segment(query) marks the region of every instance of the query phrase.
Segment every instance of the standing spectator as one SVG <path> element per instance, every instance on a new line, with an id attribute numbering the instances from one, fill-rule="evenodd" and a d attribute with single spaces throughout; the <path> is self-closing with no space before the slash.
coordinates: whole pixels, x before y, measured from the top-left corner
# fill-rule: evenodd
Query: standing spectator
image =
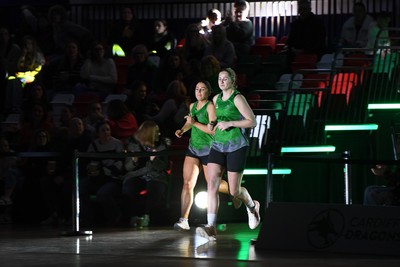
<path id="1" fill-rule="evenodd" d="M 234 67 L 233 66 L 236 59 L 236 55 L 234 46 L 231 41 L 228 40 L 226 34 L 226 28 L 222 25 L 213 26 L 213 29 L 210 40 L 211 40 L 211 45 L 207 47 L 204 54 L 205 56 L 209 55 L 213 55 L 219 62 L 222 68 Z"/>
<path id="2" fill-rule="evenodd" d="M 154 34 L 152 38 L 147 44 L 146 46 L 150 53 L 154 54 L 160 57 L 160 59 L 163 59 L 168 52 L 175 49 L 176 47 L 176 40 L 172 33 L 168 28 L 167 21 L 163 19 L 159 19 L 154 22 Z"/>
<path id="3" fill-rule="evenodd" d="M 311 10 L 311 3 L 307 0 L 298 1 L 298 10 L 299 16 L 296 20 L 291 23 L 290 30 L 287 41 L 287 45 L 290 61 L 298 54 L 316 54 L 319 58 L 325 53 L 326 45 L 326 34 L 325 27 L 323 21 L 318 18 Z"/>
<path id="4" fill-rule="evenodd" d="M 191 60 L 195 60 L 199 62 L 200 62 L 203 56 L 206 49 L 209 45 L 209 41 L 208 40 L 204 35 L 200 33 L 201 28 L 198 24 L 194 23 L 195 24 L 189 24 L 186 29 L 185 34 L 185 42 L 183 46 L 183 56 L 186 62 L 190 62 Z"/>
<path id="5" fill-rule="evenodd" d="M 250 49 L 254 42 L 253 25 L 252 21 L 247 17 L 249 16 L 250 6 L 248 2 L 240 0 L 235 2 L 234 7 L 234 14 L 228 14 L 225 19 L 222 23 L 226 28 L 227 38 L 234 44 L 236 55 L 239 59 L 243 55 L 249 55 Z"/>
<path id="6" fill-rule="evenodd" d="M 141 31 L 140 32 L 141 27 L 139 25 L 134 12 L 133 8 L 129 7 L 124 7 L 121 13 L 121 18 L 113 24 L 110 33 L 109 41 L 113 44 L 117 44 L 124 50 L 125 54 L 129 54 L 132 51 L 133 47 L 143 42 L 143 37 Z"/>
<path id="7" fill-rule="evenodd" d="M 201 21 L 201 25 L 202 29 L 201 28 L 200 33 L 204 34 L 208 39 L 210 35 L 211 35 L 213 26 L 218 25 L 220 24 L 222 20 L 222 16 L 221 12 L 217 9 L 215 8 L 213 8 L 207 11 L 207 15 L 205 19 Z"/>
<path id="8" fill-rule="evenodd" d="M 346 20 L 342 27 L 342 29 L 339 44 L 340 47 L 361 48 L 366 47 L 368 40 L 368 31 L 370 24 L 374 22 L 374 18 L 368 14 L 365 5 L 361 2 L 356 2 L 353 7 L 353 16 Z"/>
<path id="9" fill-rule="evenodd" d="M 87 29 L 80 25 L 72 22 L 68 20 L 67 12 L 66 8 L 61 5 L 55 5 L 50 7 L 48 13 L 48 20 L 52 27 L 53 39 L 55 49 L 55 53 L 59 54 L 63 54 L 70 39 L 76 40 L 80 43 L 82 53 L 85 55 L 94 44 L 94 37 L 92 33 Z"/>

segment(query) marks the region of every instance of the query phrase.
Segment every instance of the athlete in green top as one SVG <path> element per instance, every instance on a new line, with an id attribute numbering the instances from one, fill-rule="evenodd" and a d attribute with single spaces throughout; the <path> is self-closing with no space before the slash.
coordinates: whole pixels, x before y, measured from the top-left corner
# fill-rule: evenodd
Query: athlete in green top
<path id="1" fill-rule="evenodd" d="M 186 122 L 184 126 L 175 132 L 175 134 L 178 138 L 182 137 L 183 133 L 191 129 L 191 135 L 187 152 L 184 162 L 183 173 L 183 185 L 181 195 L 181 216 L 178 222 L 174 223 L 174 228 L 178 230 L 190 230 L 188 219 L 190 210 L 193 204 L 194 194 L 194 190 L 200 171 L 203 170 L 207 181 L 207 169 L 208 157 L 213 139 L 213 133 L 212 129 L 208 129 L 208 122 L 216 120 L 215 108 L 213 103 L 208 99 L 212 91 L 208 81 L 201 81 L 196 84 L 195 90 L 195 94 L 197 101 L 191 104 L 189 108 L 190 114 L 186 116 Z M 222 181 L 219 190 L 221 193 L 229 194 L 227 181 Z M 239 208 L 241 204 L 240 199 L 232 199 L 235 208 Z"/>
<path id="2" fill-rule="evenodd" d="M 249 228 L 254 229 L 259 225 L 260 219 L 259 211 L 260 205 L 258 201 L 253 200 L 246 188 L 242 187 L 241 183 L 246 160 L 246 156 L 248 147 L 248 141 L 243 132 L 245 128 L 252 128 L 256 126 L 256 120 L 254 114 L 244 96 L 236 90 L 236 74 L 232 69 L 228 68 L 220 71 L 218 78 L 218 83 L 222 92 L 212 98 L 216 108 L 217 120 L 209 123 L 209 128 L 215 131 L 214 138 L 208 159 L 207 178 L 208 176 L 208 190 L 207 225 L 196 229 L 196 233 L 201 236 L 210 240 L 216 240 L 216 228 L 217 214 L 219 207 L 219 197 L 218 192 L 222 177 L 225 171 L 227 171 L 229 190 L 230 194 L 244 203 L 247 209 L 249 221 Z"/>

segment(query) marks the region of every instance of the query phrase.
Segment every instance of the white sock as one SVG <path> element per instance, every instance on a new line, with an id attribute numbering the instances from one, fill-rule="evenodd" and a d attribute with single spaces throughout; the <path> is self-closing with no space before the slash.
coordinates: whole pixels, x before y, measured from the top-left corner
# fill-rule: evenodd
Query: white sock
<path id="1" fill-rule="evenodd" d="M 208 225 L 213 226 L 217 225 L 216 224 L 216 214 L 207 214 L 207 221 Z"/>
<path id="2" fill-rule="evenodd" d="M 181 217 L 180 220 L 183 221 L 188 222 L 188 218 L 185 218 Z"/>
<path id="3" fill-rule="evenodd" d="M 251 201 L 252 205 L 251 206 L 247 206 L 248 209 L 252 212 L 253 212 L 255 207 L 255 203 L 252 201 L 254 200 Z"/>

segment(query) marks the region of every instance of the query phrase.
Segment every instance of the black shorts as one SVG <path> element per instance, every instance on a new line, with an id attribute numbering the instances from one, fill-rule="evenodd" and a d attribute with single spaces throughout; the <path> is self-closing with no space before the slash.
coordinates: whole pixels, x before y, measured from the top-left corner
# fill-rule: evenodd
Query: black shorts
<path id="1" fill-rule="evenodd" d="M 186 155 L 187 156 L 194 158 L 199 159 L 202 164 L 203 165 L 207 165 L 208 161 L 208 157 L 210 156 L 205 155 L 207 156 L 198 156 L 193 153 L 188 149 Z"/>
<path id="2" fill-rule="evenodd" d="M 243 172 L 246 164 L 246 158 L 248 147 L 246 146 L 232 152 L 220 152 L 216 150 L 212 149 L 211 148 L 210 154 L 208 158 L 208 162 L 211 163 L 215 163 L 220 165 L 226 167 L 226 170 L 230 172 Z"/>

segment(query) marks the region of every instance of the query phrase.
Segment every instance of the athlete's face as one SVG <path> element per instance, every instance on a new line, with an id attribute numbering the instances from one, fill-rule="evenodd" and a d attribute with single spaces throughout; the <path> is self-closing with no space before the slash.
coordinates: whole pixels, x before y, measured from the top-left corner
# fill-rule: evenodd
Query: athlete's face
<path id="1" fill-rule="evenodd" d="M 225 90 L 231 88 L 232 86 L 232 80 L 228 73 L 229 72 L 223 71 L 219 73 L 218 82 L 219 86 L 221 90 Z"/>
<path id="2" fill-rule="evenodd" d="M 209 96 L 209 91 L 207 87 L 204 83 L 200 82 L 198 83 L 197 84 L 195 90 L 195 95 L 197 100 L 199 101 L 207 99 Z"/>

